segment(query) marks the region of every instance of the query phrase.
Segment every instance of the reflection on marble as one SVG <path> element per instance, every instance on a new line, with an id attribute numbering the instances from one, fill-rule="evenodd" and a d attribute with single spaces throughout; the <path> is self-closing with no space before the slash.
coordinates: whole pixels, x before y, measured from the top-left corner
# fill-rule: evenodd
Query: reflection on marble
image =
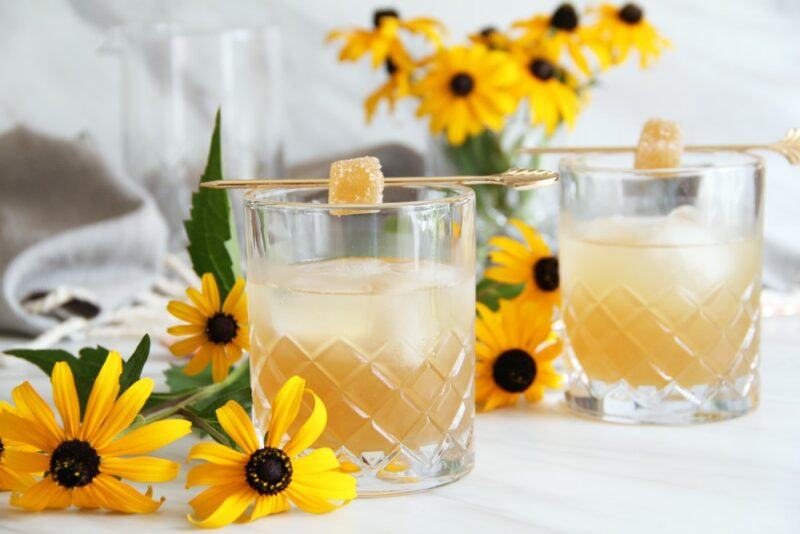
<path id="1" fill-rule="evenodd" d="M 550 396 L 544 403 L 478 415 L 476 422 L 476 469 L 461 481 L 426 493 L 403 497 L 357 500 L 346 508 L 329 516 L 313 516 L 294 511 L 248 525 L 230 527 L 229 531 L 324 532 L 330 533 L 453 532 L 553 532 L 576 533 L 615 532 L 796 533 L 800 527 L 800 418 L 800 397 L 797 393 L 800 369 L 796 348 L 800 339 L 800 317 L 768 319 L 763 327 L 762 404 L 755 412 L 741 418 L 714 424 L 668 427 L 614 425 L 581 418 L 568 413 L 559 395 Z M 184 490 L 185 466 L 178 481 L 156 485 L 155 494 L 168 498 L 159 512 L 146 516 L 125 516 L 86 512 L 23 513 L 8 506 L 5 497 L 0 502 L 0 531 L 48 533 L 70 530 L 83 533 L 139 530 L 186 531 L 189 495 L 197 492 Z M 12 386 L 28 378 L 44 395 L 49 385 L 37 369 L 11 358 L 0 373 L 0 398 L 8 400 Z M 147 366 L 148 374 L 158 380 L 170 357 L 162 347 Z M 181 462 L 196 438 L 187 438 L 165 450 L 165 456 Z M 133 349 L 133 343 L 106 343 L 127 352 Z M 19 344 L 20 340 L 0 339 L 0 349 Z"/>

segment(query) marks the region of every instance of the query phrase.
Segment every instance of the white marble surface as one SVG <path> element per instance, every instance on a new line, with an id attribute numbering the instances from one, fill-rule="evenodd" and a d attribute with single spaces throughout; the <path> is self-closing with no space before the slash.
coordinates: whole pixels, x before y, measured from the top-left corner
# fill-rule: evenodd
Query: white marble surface
<path id="1" fill-rule="evenodd" d="M 230 531 L 314 532 L 341 533 L 509 532 L 622 533 L 628 532 L 733 533 L 800 533 L 800 361 L 796 356 L 800 335 L 800 317 L 767 319 L 763 326 L 762 405 L 752 414 L 727 422 L 685 427 L 642 427 L 607 424 L 579 418 L 568 413 L 558 395 L 541 404 L 481 414 L 476 421 L 477 468 L 461 481 L 423 494 L 390 498 L 356 500 L 343 510 L 326 516 L 311 516 L 295 510 L 247 525 L 230 527 Z M 0 532 L 80 532 L 185 531 L 192 527 L 185 521 L 190 493 L 181 487 L 186 468 L 177 481 L 156 486 L 155 494 L 168 497 L 160 511 L 147 517 L 73 511 L 29 514 L 8 507 L 5 494 L 0 499 Z M 12 386 L 28 378 L 41 392 L 50 388 L 40 371 L 17 360 L 7 360 L 0 370 L 0 398 L 8 399 Z M 194 440 L 189 437 L 165 450 L 165 456 L 181 461 Z M 155 354 L 146 371 L 156 378 L 167 359 L 163 354 Z M 19 344 L 20 340 L 0 339 L 0 349 Z"/>

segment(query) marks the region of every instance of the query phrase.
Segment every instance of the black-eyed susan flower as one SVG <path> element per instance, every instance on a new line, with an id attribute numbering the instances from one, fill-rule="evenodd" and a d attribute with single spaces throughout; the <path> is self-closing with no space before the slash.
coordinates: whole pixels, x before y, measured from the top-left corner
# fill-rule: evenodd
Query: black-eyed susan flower
<path id="1" fill-rule="evenodd" d="M 421 34 L 437 46 L 440 44 L 442 24 L 434 19 L 423 17 L 406 20 L 401 19 L 398 12 L 393 9 L 383 9 L 374 11 L 373 18 L 373 28 L 369 29 L 356 28 L 347 30 L 335 30 L 329 33 L 327 37 L 328 41 L 341 39 L 346 41 L 339 54 L 340 61 L 356 61 L 368 52 L 371 56 L 373 68 L 377 68 L 388 59 L 392 60 L 394 64 L 409 67 L 413 62 L 400 38 L 400 30 L 405 30 L 413 34 Z"/>
<path id="2" fill-rule="evenodd" d="M 529 101 L 531 123 L 544 126 L 547 135 L 551 135 L 562 121 L 566 123 L 569 127 L 573 127 L 580 108 L 580 100 L 578 96 L 574 79 L 563 67 L 557 65 L 553 57 L 546 52 L 544 48 L 515 49 L 513 55 L 520 64 L 522 76 L 517 88 L 521 97 Z"/>
<path id="3" fill-rule="evenodd" d="M 241 450 L 237 450 L 214 443 L 201 443 L 191 449 L 188 459 L 208 462 L 192 468 L 187 477 L 187 487 L 210 486 L 189 502 L 195 513 L 188 519 L 201 527 L 214 528 L 224 526 L 238 519 L 248 521 L 288 510 L 290 501 L 302 510 L 313 513 L 324 513 L 337 509 L 356 497 L 356 480 L 351 476 L 341 471 L 339 462 L 330 448 L 318 448 L 305 455 L 300 455 L 317 440 L 327 423 L 327 414 L 324 404 L 313 392 L 305 387 L 305 381 L 296 376 L 289 379 L 278 392 L 273 403 L 268 430 L 263 446 L 248 415 L 237 402 L 230 401 L 216 411 L 219 423 Z M 284 442 L 285 435 L 297 416 L 304 394 L 310 395 L 314 403 L 311 415 L 288 440 Z M 252 506 L 250 513 L 245 512 Z"/>
<path id="4" fill-rule="evenodd" d="M 55 363 L 52 374 L 53 399 L 61 419 L 61 426 L 56 421 L 55 414 L 29 383 L 25 382 L 11 391 L 16 410 L 0 412 L 0 434 L 43 452 L 6 457 L 8 466 L 15 469 L 46 473 L 44 478 L 28 488 L 12 493 L 11 504 L 32 511 L 67 508 L 71 505 L 88 509 L 102 508 L 125 513 L 149 513 L 158 509 L 163 501 L 152 500 L 149 492 L 142 494 L 121 479 L 139 482 L 162 482 L 175 478 L 180 470 L 177 463 L 159 458 L 138 455 L 156 450 L 188 434 L 191 428 L 190 422 L 182 420 L 163 420 L 148 424 L 120 436 L 132 423 L 152 391 L 153 381 L 146 378 L 136 382 L 120 395 L 120 378 L 122 371 L 122 361 L 118 353 L 110 352 L 99 372 L 90 393 L 82 420 L 74 378 L 69 366 L 64 362 Z"/>
<path id="5" fill-rule="evenodd" d="M 29 465 L 32 461 L 39 460 L 34 448 L 25 446 L 19 442 L 6 438 L 0 433 L 0 491 L 12 490 L 21 491 L 33 485 L 37 480 L 30 473 L 37 473 L 36 469 L 31 470 Z M 4 411 L 15 413 L 13 407 L 7 403 L 0 401 L 0 414 Z M 13 468 L 8 465 L 10 457 L 10 464 Z"/>
<path id="6" fill-rule="evenodd" d="M 558 259 L 551 252 L 546 242 L 534 229 L 516 218 L 509 221 L 523 236 L 523 243 L 507 236 L 494 236 L 489 241 L 489 245 L 497 249 L 489 252 L 489 257 L 493 265 L 486 269 L 484 276 L 498 282 L 515 285 L 525 284 L 520 299 L 537 302 L 551 314 L 553 307 L 560 306 L 559 268 Z"/>
<path id="7" fill-rule="evenodd" d="M 499 311 L 495 312 L 478 302 L 478 316 L 476 320 L 476 401 L 481 407 L 481 411 L 489 411 L 495 408 L 515 404 L 522 395 L 530 402 L 542 399 L 545 388 L 559 388 L 562 379 L 554 369 L 552 362 L 561 352 L 562 342 L 551 330 L 551 315 L 535 303 L 517 298 L 511 301 L 501 299 Z"/>
<path id="8" fill-rule="evenodd" d="M 602 4 L 598 10 L 599 19 L 595 27 L 598 35 L 609 43 L 613 63 L 620 63 L 625 61 L 632 50 L 636 49 L 639 54 L 641 68 L 647 67 L 652 60 L 659 57 L 663 49 L 671 46 L 669 41 L 661 36 L 653 26 L 645 19 L 643 9 L 636 4 L 628 3 L 619 8 L 610 4 Z"/>
<path id="9" fill-rule="evenodd" d="M 509 35 L 492 26 L 487 26 L 480 30 L 480 31 L 469 36 L 470 41 L 477 44 L 482 44 L 488 48 L 494 50 L 500 50 L 507 51 L 511 49 L 513 45 L 513 41 Z"/>
<path id="10" fill-rule="evenodd" d="M 445 131 L 450 145 L 460 145 L 470 136 L 477 135 L 486 129 L 497 130 L 503 126 L 505 117 L 515 109 L 518 101 L 514 93 L 514 85 L 519 79 L 518 67 L 508 54 L 500 51 L 490 50 L 485 45 L 475 44 L 469 47 L 457 46 L 441 50 L 430 60 L 428 73 L 414 86 L 414 92 L 420 96 L 421 102 L 417 112 L 418 116 L 430 115 L 430 131 L 435 134 Z"/>
<path id="11" fill-rule="evenodd" d="M 187 289 L 186 294 L 194 305 L 179 301 L 171 301 L 168 305 L 168 311 L 174 316 L 189 323 L 168 328 L 168 333 L 177 336 L 189 336 L 169 346 L 174 356 L 193 356 L 183 370 L 188 375 L 197 375 L 211 363 L 213 381 L 218 382 L 224 380 L 227 376 L 231 366 L 240 359 L 244 350 L 249 350 L 249 333 L 248 314 L 244 280 L 238 279 L 222 304 L 216 279 L 212 274 L 207 273 L 202 276 L 201 291 L 191 288 Z"/>
<path id="12" fill-rule="evenodd" d="M 411 80 L 410 82 L 411 71 L 406 67 L 401 67 L 395 64 L 391 59 L 386 59 L 386 69 L 388 76 L 388 80 L 380 87 L 368 96 L 365 102 L 365 110 L 367 122 L 371 121 L 380 102 L 384 100 L 387 102 L 390 111 L 394 111 L 395 104 L 397 100 L 410 94 Z"/>
<path id="13" fill-rule="evenodd" d="M 563 51 L 567 51 L 578 69 L 587 76 L 591 74 L 591 66 L 584 52 L 585 47 L 590 49 L 596 57 L 601 68 L 606 68 L 610 63 L 607 47 L 599 37 L 595 29 L 580 24 L 580 16 L 572 4 L 563 2 L 551 15 L 537 15 L 529 19 L 514 23 L 513 27 L 521 29 L 524 33 L 520 41 L 527 45 L 542 46 L 546 48 L 549 55 L 556 61 L 560 61 Z"/>

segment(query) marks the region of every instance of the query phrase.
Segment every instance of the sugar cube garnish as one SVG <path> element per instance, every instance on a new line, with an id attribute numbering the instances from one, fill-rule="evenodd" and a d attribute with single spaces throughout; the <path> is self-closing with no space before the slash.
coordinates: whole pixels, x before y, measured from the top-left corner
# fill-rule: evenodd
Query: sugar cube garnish
<path id="1" fill-rule="evenodd" d="M 635 164 L 635 169 L 652 169 L 675 168 L 680 166 L 680 161 L 683 150 L 683 142 L 681 132 L 677 122 L 661 119 L 650 119 L 644 124 L 636 151 Z"/>
<path id="2" fill-rule="evenodd" d="M 379 160 L 374 157 L 362 157 L 353 159 L 336 161 L 331 164 L 329 179 L 329 204 L 380 204 L 383 198 L 384 178 Z"/>

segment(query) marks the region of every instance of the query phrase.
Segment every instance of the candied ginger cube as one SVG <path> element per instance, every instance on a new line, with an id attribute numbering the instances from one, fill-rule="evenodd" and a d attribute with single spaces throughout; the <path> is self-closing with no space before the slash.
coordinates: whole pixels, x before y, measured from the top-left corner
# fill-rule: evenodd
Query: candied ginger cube
<path id="1" fill-rule="evenodd" d="M 379 160 L 374 157 L 363 157 L 353 159 L 336 161 L 331 164 L 329 182 L 329 203 L 334 204 L 348 203 L 353 204 L 378 204 L 382 202 L 384 183 L 384 179 Z"/>
<path id="2" fill-rule="evenodd" d="M 636 151 L 635 164 L 635 169 L 658 169 L 679 167 L 683 146 L 682 134 L 677 123 L 672 121 L 660 119 L 650 119 L 644 124 Z"/>

